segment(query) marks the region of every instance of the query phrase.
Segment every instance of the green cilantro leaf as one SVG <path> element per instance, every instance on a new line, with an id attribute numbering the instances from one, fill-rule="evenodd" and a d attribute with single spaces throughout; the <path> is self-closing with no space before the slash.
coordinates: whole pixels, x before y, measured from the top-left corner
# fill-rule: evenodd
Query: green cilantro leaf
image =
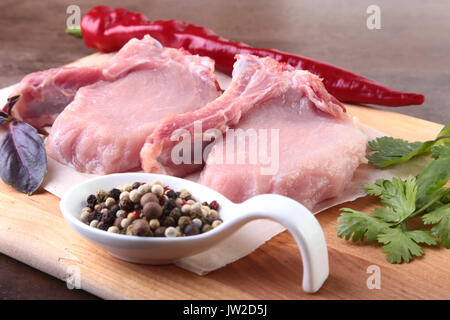
<path id="1" fill-rule="evenodd" d="M 388 180 L 381 179 L 377 179 L 375 183 L 367 183 L 363 185 L 363 187 L 365 190 L 367 194 L 367 195 L 380 196 L 382 195 L 385 189 L 384 182 Z"/>
<path id="2" fill-rule="evenodd" d="M 371 216 L 359 211 L 353 210 L 349 208 L 342 208 L 341 211 L 343 211 L 338 219 L 341 223 L 337 228 L 339 237 L 348 240 L 351 238 L 353 242 L 359 241 L 364 241 L 365 238 L 368 241 L 375 241 L 379 233 L 391 226 L 390 224 Z"/>
<path id="3" fill-rule="evenodd" d="M 406 220 L 415 210 L 416 195 L 417 191 L 416 181 L 414 177 L 409 176 L 404 183 L 400 178 L 393 178 L 392 181 L 386 180 L 379 180 L 374 184 L 367 184 L 363 186 L 368 194 L 376 195 L 380 197 L 381 201 L 386 207 L 384 208 L 376 208 L 373 215 L 387 222 L 391 222 L 400 223 Z"/>
<path id="4" fill-rule="evenodd" d="M 377 240 L 381 243 L 383 243 L 383 252 L 388 254 L 386 257 L 389 262 L 394 263 L 409 262 L 413 256 L 422 256 L 423 252 L 418 243 L 424 243 L 430 245 L 435 245 L 436 241 L 429 231 L 419 230 L 410 231 L 404 230 L 403 226 L 397 226 L 399 227 L 389 229 L 378 235 Z"/>
<path id="5" fill-rule="evenodd" d="M 445 142 L 445 143 L 433 146 L 431 150 L 433 158 L 436 159 L 437 159 L 440 157 L 450 157 L 450 142 Z"/>
<path id="6" fill-rule="evenodd" d="M 383 168 L 391 165 L 408 161 L 411 158 L 418 153 L 423 143 L 417 142 L 410 143 L 404 140 L 390 137 L 384 136 L 368 142 L 370 149 L 375 152 L 371 154 L 366 156 L 370 163 L 378 167 Z"/>
<path id="7" fill-rule="evenodd" d="M 416 205 L 418 209 L 426 205 L 432 199 L 434 194 L 446 184 L 450 178 L 450 156 L 447 157 L 443 156 L 439 156 L 439 158 L 433 161 L 418 175 L 417 179 L 417 183 L 418 187 Z"/>
<path id="8" fill-rule="evenodd" d="M 406 162 L 416 156 L 431 152 L 433 147 L 441 145 L 450 140 L 450 124 L 447 124 L 441 131 L 436 139 L 424 142 L 414 142 L 410 143 L 404 140 L 385 136 L 368 142 L 370 149 L 375 152 L 366 156 L 371 164 L 380 168 L 384 168 L 392 165 Z"/>
<path id="9" fill-rule="evenodd" d="M 422 218 L 425 224 L 436 224 L 432 227 L 431 231 L 433 235 L 439 238 L 439 242 L 443 244 L 446 248 L 450 248 L 450 204 L 447 204 L 435 210 L 424 215 Z"/>

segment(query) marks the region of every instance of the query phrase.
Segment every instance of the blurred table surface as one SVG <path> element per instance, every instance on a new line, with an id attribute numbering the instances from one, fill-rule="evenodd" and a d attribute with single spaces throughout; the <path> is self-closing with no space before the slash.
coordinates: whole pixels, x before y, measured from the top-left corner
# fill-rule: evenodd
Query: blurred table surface
<path id="1" fill-rule="evenodd" d="M 273 48 L 323 60 L 376 80 L 398 90 L 421 93 L 427 97 L 423 106 L 396 108 L 395 111 L 443 124 L 450 121 L 450 0 L 425 1 L 413 0 L 351 0 L 334 1 L 330 0 L 301 1 L 297 0 L 273 1 L 269 0 L 145 0 L 107 1 L 111 7 L 123 7 L 143 13 L 152 20 L 177 19 L 207 27 L 226 38 L 244 42 L 257 47 Z M 25 74 L 62 65 L 92 53 L 81 41 L 65 34 L 67 6 L 74 4 L 80 6 L 83 15 L 95 4 L 88 0 L 66 1 L 47 0 L 33 1 L 1 0 L 0 6 L 0 88 L 17 83 Z M 79 290 L 68 290 L 64 283 L 10 258 L 0 254 L 0 299 L 91 299 L 95 297 Z M 381 29 L 369 30 L 366 25 L 368 5 L 377 4 L 381 10 Z"/>

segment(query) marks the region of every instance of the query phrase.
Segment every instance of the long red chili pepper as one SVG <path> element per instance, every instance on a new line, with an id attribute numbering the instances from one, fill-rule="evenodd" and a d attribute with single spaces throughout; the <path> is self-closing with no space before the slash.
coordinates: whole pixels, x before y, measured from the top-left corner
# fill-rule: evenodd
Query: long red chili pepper
<path id="1" fill-rule="evenodd" d="M 253 48 L 245 44 L 231 41 L 220 37 L 208 29 L 194 25 L 174 20 L 164 21 L 150 21 L 143 15 L 120 8 L 113 10 L 105 6 L 97 6 L 89 11 L 81 20 L 81 33 L 87 46 L 102 52 L 110 52 L 118 50 L 132 38 L 142 38 L 147 34 L 158 40 L 163 45 L 168 47 L 179 48 L 183 47 L 193 54 L 207 56 L 215 60 L 217 69 L 231 75 L 235 55 L 241 53 L 247 53 L 263 57 L 268 55 L 280 62 L 288 63 L 298 69 L 307 70 L 321 77 L 327 90 L 338 99 L 344 102 L 362 103 L 389 106 L 401 106 L 423 104 L 424 96 L 420 94 L 399 92 L 369 79 L 329 64 L 308 58 L 271 49 Z"/>

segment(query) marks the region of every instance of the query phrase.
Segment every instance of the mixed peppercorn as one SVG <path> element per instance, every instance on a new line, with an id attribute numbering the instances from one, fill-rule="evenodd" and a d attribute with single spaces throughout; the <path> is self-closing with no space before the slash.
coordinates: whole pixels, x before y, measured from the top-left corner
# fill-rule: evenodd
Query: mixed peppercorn
<path id="1" fill-rule="evenodd" d="M 146 237 L 178 237 L 195 235 L 206 232 L 219 226 L 222 222 L 218 214 L 219 206 L 217 201 L 198 203 L 187 190 L 183 189 L 177 192 L 157 181 L 150 183 L 144 183 L 136 182 L 132 184 L 128 184 L 112 189 L 108 192 L 104 190 L 99 190 L 94 194 L 89 195 L 86 201 L 86 206 L 82 209 L 80 220 L 91 227 L 114 233 Z"/>

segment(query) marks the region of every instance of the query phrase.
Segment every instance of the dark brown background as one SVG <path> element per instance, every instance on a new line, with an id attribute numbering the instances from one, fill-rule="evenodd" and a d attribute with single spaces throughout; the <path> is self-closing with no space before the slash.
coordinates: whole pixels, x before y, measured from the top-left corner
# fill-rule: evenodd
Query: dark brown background
<path id="1" fill-rule="evenodd" d="M 121 0 L 106 2 L 113 7 L 123 7 L 144 13 L 151 19 L 178 19 L 208 27 L 224 37 L 245 42 L 253 46 L 274 48 L 323 60 L 371 78 L 399 90 L 422 93 L 426 95 L 425 105 L 394 109 L 396 111 L 440 123 L 450 122 L 450 0 L 431 1 L 409 0 L 400 1 L 380 0 L 329 1 L 321 0 L 308 1 L 290 0 L 281 1 L 265 0 L 201 0 L 165 1 Z M 65 34 L 67 5 L 72 4 L 80 5 L 83 14 L 100 2 L 86 1 L 52 1 L 48 0 L 32 1 L 1 0 L 0 8 L 0 88 L 16 83 L 28 73 L 62 65 L 92 53 L 82 42 Z M 59 298 L 64 299 L 95 298 L 83 292 L 67 289 L 64 283 L 0 254 L 0 299 L 32 299 Z M 381 30 L 368 30 L 366 26 L 367 6 L 377 4 L 381 9 Z"/>

